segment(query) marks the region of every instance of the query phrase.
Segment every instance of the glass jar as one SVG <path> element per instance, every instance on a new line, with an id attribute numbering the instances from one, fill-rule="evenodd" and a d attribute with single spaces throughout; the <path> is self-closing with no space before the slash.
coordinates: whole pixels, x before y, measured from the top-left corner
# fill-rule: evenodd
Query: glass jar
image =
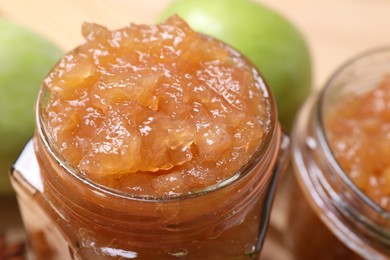
<path id="1" fill-rule="evenodd" d="M 45 105 L 45 91 L 42 91 L 37 106 L 38 127 L 34 138 L 26 147 L 15 165 L 11 175 L 11 180 L 18 197 L 20 207 L 30 244 L 30 253 L 37 259 L 220 259 L 255 259 L 259 256 L 267 227 L 269 215 L 278 174 L 285 164 L 288 139 L 282 132 L 277 120 L 275 106 L 271 104 L 271 115 L 270 129 L 261 145 L 248 163 L 229 179 L 216 185 L 192 194 L 171 198 L 151 198 L 114 191 L 92 182 L 73 168 L 56 153 L 46 135 L 40 112 L 41 106 Z"/>
<path id="2" fill-rule="evenodd" d="M 378 86 L 386 74 L 390 75 L 390 49 L 387 48 L 366 53 L 353 59 L 340 68 L 330 79 L 322 91 L 308 100 L 298 115 L 291 135 L 292 161 L 297 184 L 291 186 L 288 214 L 288 229 L 286 233 L 286 242 L 295 259 L 390 259 L 390 213 L 378 205 L 362 192 L 342 169 L 334 157 L 328 141 L 324 121 L 334 104 L 345 97 L 360 93 Z"/>

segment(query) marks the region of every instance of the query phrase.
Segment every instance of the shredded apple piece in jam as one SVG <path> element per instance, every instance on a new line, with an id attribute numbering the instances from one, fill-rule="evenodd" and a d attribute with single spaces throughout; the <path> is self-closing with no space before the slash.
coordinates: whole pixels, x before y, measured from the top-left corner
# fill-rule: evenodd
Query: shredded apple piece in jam
<path id="1" fill-rule="evenodd" d="M 84 24 L 82 30 L 85 40 L 81 46 L 64 56 L 49 74 L 44 83 L 51 93 L 45 108 L 44 116 L 50 138 L 67 161 L 90 179 L 108 187 L 133 194 L 157 196 L 172 196 L 191 192 L 208 187 L 230 177 L 251 158 L 268 128 L 269 114 L 268 96 L 259 75 L 250 63 L 238 53 L 220 42 L 196 33 L 179 17 L 173 16 L 164 23 L 152 26 L 135 25 L 112 31 L 95 24 Z"/>

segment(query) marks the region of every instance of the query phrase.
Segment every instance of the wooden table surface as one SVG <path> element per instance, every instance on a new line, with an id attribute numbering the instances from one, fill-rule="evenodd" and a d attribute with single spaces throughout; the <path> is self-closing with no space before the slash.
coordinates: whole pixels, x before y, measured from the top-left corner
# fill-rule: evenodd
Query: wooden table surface
<path id="1" fill-rule="evenodd" d="M 287 17 L 300 29 L 307 39 L 312 53 L 314 73 L 314 87 L 319 88 L 336 68 L 347 59 L 362 51 L 380 46 L 390 45 L 390 0 L 263 0 L 262 2 L 275 9 Z M 131 22 L 138 23 L 156 23 L 158 14 L 173 0 L 52 0 L 0 0 L 0 16 L 14 20 L 34 30 L 50 39 L 65 50 L 69 50 L 81 42 L 80 28 L 83 21 L 102 23 L 112 29 L 121 27 Z M 18 227 L 20 220 L 17 215 L 17 210 L 14 199 L 0 198 L 1 205 L 0 218 L 0 229 Z M 272 245 L 267 244 L 264 257 L 268 259 L 286 259 L 282 252 Z"/>

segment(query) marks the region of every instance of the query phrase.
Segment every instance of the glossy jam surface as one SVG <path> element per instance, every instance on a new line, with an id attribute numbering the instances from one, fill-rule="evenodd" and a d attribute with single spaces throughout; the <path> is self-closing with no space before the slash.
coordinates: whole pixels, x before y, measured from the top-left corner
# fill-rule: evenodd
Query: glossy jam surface
<path id="1" fill-rule="evenodd" d="M 84 24 L 82 31 L 86 41 L 81 46 L 64 56 L 44 81 L 44 87 L 49 90 L 42 116 L 49 137 L 66 161 L 92 180 L 108 187 L 133 194 L 157 196 L 173 196 L 206 188 L 230 177 L 249 160 L 262 141 L 269 128 L 269 98 L 260 76 L 249 62 L 235 51 L 221 43 L 194 32 L 180 18 L 173 16 L 164 23 L 152 26 L 135 25 L 112 31 L 95 24 Z"/>
<path id="2" fill-rule="evenodd" d="M 390 101 L 390 77 L 387 75 L 378 87 L 364 93 L 344 99 L 336 105 L 332 113 L 326 119 L 326 128 L 331 147 L 337 160 L 350 177 L 363 192 L 385 209 L 390 210 Z"/>

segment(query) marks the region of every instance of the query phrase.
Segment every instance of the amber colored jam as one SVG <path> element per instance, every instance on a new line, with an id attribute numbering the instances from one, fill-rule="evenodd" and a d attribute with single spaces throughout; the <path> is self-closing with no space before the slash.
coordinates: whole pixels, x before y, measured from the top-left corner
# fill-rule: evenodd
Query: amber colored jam
<path id="1" fill-rule="evenodd" d="M 83 24 L 84 43 L 63 57 L 49 73 L 43 84 L 37 104 L 37 130 L 26 156 L 27 166 L 20 162 L 10 177 L 17 193 L 32 252 L 36 259 L 222 259 L 259 259 L 277 173 L 282 168 L 283 158 L 278 155 L 287 149 L 277 119 L 275 105 L 268 87 L 253 65 L 237 52 L 223 43 L 195 32 L 179 17 L 173 16 L 160 25 L 135 25 L 112 31 L 96 24 Z M 36 158 L 38 171 L 31 170 L 29 156 Z M 34 175 L 36 186 L 28 177 Z"/>
<path id="2" fill-rule="evenodd" d="M 259 76 L 251 64 L 238 53 L 222 43 L 199 34 L 190 29 L 186 23 L 177 16 L 173 16 L 164 23 L 157 25 L 135 25 L 112 31 L 95 24 L 84 24 L 82 30 L 85 40 L 83 44 L 63 57 L 44 80 L 44 86 L 50 93 L 41 116 L 45 126 L 45 130 L 63 158 L 90 179 L 104 186 L 127 193 L 151 196 L 173 196 L 200 190 L 220 182 L 230 177 L 249 160 L 261 142 L 269 127 L 269 98 L 264 86 L 259 85 Z"/>
<path id="3" fill-rule="evenodd" d="M 386 210 L 390 211 L 390 101 L 390 77 L 385 77 L 379 86 L 369 91 L 344 98 L 342 102 L 338 102 L 334 107 L 332 112 L 327 116 L 325 123 L 326 130 L 329 141 L 334 154 L 340 165 L 358 187 L 370 198 Z"/>
<path id="4" fill-rule="evenodd" d="M 295 259 L 389 259 L 390 253 L 389 248 L 390 170 L 390 84 L 388 61 L 390 56 L 383 50 L 361 57 L 346 65 L 333 76 L 320 94 L 308 100 L 297 119 L 292 136 L 292 160 L 296 177 L 289 193 L 288 224 L 286 243 Z"/>

